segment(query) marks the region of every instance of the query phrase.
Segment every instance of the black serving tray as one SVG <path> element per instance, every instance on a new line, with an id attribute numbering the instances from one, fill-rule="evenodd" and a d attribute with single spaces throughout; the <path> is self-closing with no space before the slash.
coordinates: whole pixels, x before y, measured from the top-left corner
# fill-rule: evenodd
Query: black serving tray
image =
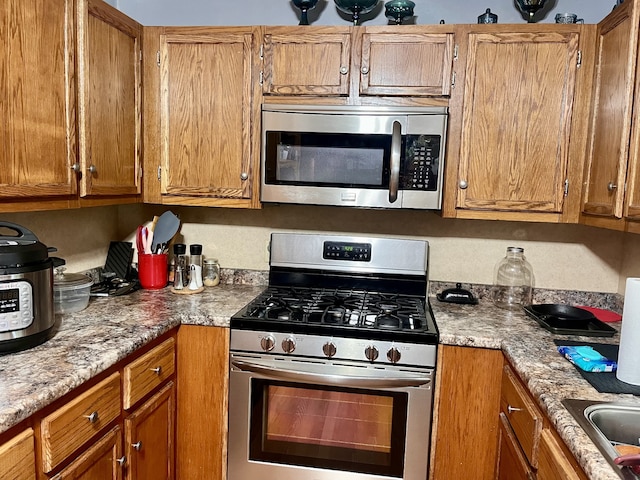
<path id="1" fill-rule="evenodd" d="M 616 329 L 599 320 L 590 312 L 579 308 L 561 304 L 539 304 L 525 306 L 524 310 L 527 315 L 531 317 L 547 330 L 555 334 L 588 336 L 601 337 L 611 337 L 617 333 Z"/>

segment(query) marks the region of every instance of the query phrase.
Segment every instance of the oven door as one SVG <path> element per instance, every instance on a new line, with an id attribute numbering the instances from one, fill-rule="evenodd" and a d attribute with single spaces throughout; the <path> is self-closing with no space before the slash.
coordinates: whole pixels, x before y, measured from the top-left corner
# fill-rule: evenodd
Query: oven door
<path id="1" fill-rule="evenodd" d="M 236 354 L 232 353 L 230 360 L 228 480 L 264 479 L 295 480 L 302 478 L 310 480 L 379 480 L 386 479 L 423 480 L 427 477 L 432 401 L 433 369 L 382 368 L 353 362 L 341 362 Z"/>

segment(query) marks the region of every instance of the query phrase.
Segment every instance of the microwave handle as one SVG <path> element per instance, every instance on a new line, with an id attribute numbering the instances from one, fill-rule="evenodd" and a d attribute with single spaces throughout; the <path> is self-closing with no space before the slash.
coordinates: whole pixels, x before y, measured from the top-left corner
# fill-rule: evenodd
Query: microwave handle
<path id="1" fill-rule="evenodd" d="M 399 121 L 394 121 L 393 124 L 391 148 L 390 167 L 389 194 L 389 202 L 394 203 L 398 197 L 400 169 L 401 149 L 402 138 L 401 135 L 401 125 Z"/>

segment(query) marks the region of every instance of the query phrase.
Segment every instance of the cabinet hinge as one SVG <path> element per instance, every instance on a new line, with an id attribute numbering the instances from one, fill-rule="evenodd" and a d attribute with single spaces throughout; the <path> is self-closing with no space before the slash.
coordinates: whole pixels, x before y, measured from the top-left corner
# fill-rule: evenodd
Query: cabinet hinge
<path id="1" fill-rule="evenodd" d="M 454 70 L 452 73 L 451 84 L 451 88 L 454 89 L 456 84 L 456 73 Z"/>
<path id="2" fill-rule="evenodd" d="M 453 60 L 456 61 L 458 60 L 458 56 L 459 46 L 456 44 L 454 47 L 454 49 Z"/>
<path id="3" fill-rule="evenodd" d="M 162 66 L 161 65 L 161 57 L 159 49 L 156 53 L 156 62 L 158 67 Z"/>
<path id="4" fill-rule="evenodd" d="M 139 61 L 142 62 L 143 58 L 143 53 L 141 49 L 139 52 Z"/>
<path id="5" fill-rule="evenodd" d="M 162 167 L 160 166 L 158 166 L 157 171 L 157 180 L 160 181 L 161 181 L 161 173 Z"/>
<path id="6" fill-rule="evenodd" d="M 582 64 L 582 51 L 580 50 L 578 50 L 577 55 L 577 68 L 580 68 Z"/>
<path id="7" fill-rule="evenodd" d="M 260 71 L 259 79 L 259 83 L 262 87 L 264 80 L 263 82 L 263 78 L 264 76 L 263 71 Z"/>
<path id="8" fill-rule="evenodd" d="M 564 186 L 564 196 L 567 197 L 569 192 L 569 180 L 567 179 L 565 179 Z"/>
<path id="9" fill-rule="evenodd" d="M 143 177 L 143 167 L 139 167 L 139 179 L 142 179 Z"/>
<path id="10" fill-rule="evenodd" d="M 260 47 L 259 52 L 259 56 L 261 60 L 264 59 L 264 44 L 261 44 Z"/>

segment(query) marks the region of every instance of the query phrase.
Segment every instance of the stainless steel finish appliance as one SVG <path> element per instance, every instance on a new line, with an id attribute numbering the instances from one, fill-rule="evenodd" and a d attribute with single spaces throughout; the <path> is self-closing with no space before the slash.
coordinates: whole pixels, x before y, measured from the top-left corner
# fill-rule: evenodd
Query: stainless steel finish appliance
<path id="1" fill-rule="evenodd" d="M 262 106 L 261 201 L 266 202 L 383 208 L 436 209 L 441 208 L 444 158 L 448 109 L 444 107 L 400 107 L 271 105 Z"/>
<path id="2" fill-rule="evenodd" d="M 50 258 L 47 253 L 56 249 L 42 244 L 32 232 L 24 227 L 13 223 L 2 221 L 0 225 L 0 229 L 12 230 L 16 235 L 0 235 L 0 353 L 6 353 L 32 347 L 45 341 L 55 322 L 53 300 L 53 267 L 61 265 L 65 262 L 58 258 Z"/>
<path id="3" fill-rule="evenodd" d="M 231 318 L 229 408 L 228 480 L 259 478 L 263 480 L 325 480 L 339 478 L 343 480 L 423 480 L 427 478 L 438 332 L 426 295 L 428 279 L 428 243 L 423 241 L 346 236 L 272 233 L 269 285 L 261 294 Z"/>

